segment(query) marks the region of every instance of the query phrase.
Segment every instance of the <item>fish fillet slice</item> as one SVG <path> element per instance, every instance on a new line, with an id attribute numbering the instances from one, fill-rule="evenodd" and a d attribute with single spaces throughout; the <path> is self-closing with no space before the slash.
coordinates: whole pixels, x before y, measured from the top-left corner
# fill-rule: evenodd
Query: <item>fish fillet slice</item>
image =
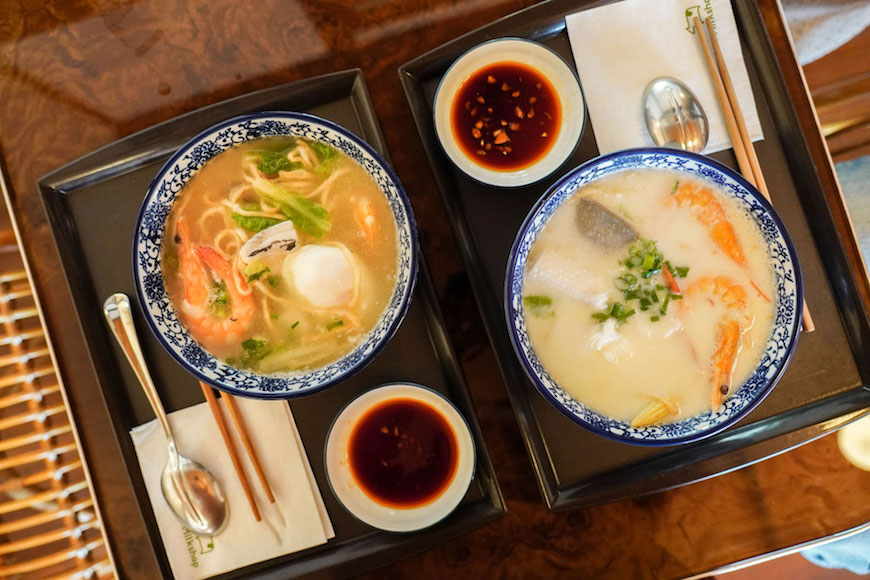
<path id="1" fill-rule="evenodd" d="M 599 309 L 607 308 L 607 284 L 602 280 L 598 279 L 575 260 L 571 260 L 551 250 L 545 250 L 530 270 L 530 277 L 534 280 L 573 299 L 578 300 Z"/>

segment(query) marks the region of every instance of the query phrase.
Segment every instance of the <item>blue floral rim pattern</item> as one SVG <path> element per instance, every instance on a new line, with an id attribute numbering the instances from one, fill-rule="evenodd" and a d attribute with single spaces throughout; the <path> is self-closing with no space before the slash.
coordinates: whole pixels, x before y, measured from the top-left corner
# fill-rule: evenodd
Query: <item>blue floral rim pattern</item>
<path id="1" fill-rule="evenodd" d="M 169 354 L 199 379 L 231 393 L 257 398 L 288 398 L 312 393 L 333 385 L 361 369 L 381 351 L 398 328 L 407 311 L 415 285 L 418 266 L 418 246 L 416 225 L 409 201 L 397 177 L 381 156 L 357 136 L 332 122 L 305 113 L 263 112 L 240 116 L 223 122 L 200 133 L 179 149 L 163 166 L 151 184 L 139 212 L 133 243 L 133 271 L 136 290 L 150 327 Z M 342 151 L 357 163 L 372 177 L 386 197 L 393 213 L 397 230 L 398 257 L 395 290 L 380 319 L 366 337 L 351 352 L 329 365 L 296 375 L 260 375 L 230 366 L 210 354 L 192 339 L 178 319 L 178 315 L 167 294 L 161 271 L 162 249 L 166 221 L 173 203 L 186 183 L 211 158 L 239 143 L 271 136 L 296 136 L 328 144 Z"/>
<path id="2" fill-rule="evenodd" d="M 686 443 L 713 435 L 740 420 L 765 398 L 781 377 L 795 349 L 800 328 L 803 299 L 802 279 L 796 251 L 784 225 L 769 203 L 743 178 L 728 168 L 706 157 L 681 151 L 653 148 L 645 148 L 617 152 L 594 159 L 576 168 L 554 184 L 538 201 L 529 213 L 515 240 L 506 273 L 505 294 L 505 310 L 510 339 L 522 366 L 534 385 L 545 398 L 574 422 L 604 437 L 632 444 L 658 446 Z M 580 187 L 597 179 L 622 171 L 640 168 L 658 168 L 686 174 L 717 185 L 739 202 L 756 221 L 766 244 L 774 274 L 776 290 L 776 312 L 772 330 L 759 365 L 749 379 L 727 399 L 721 409 L 672 423 L 638 428 L 598 413 L 570 396 L 553 380 L 534 352 L 527 333 L 522 299 L 525 267 L 530 248 L 554 211 Z"/>

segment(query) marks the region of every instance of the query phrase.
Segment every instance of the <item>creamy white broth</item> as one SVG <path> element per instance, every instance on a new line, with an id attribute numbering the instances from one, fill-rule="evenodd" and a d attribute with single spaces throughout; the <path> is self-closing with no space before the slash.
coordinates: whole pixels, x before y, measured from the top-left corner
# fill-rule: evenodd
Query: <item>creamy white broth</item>
<path id="1" fill-rule="evenodd" d="M 760 231 L 749 215 L 723 193 L 715 194 L 746 258 L 745 265 L 736 262 L 714 243 L 709 226 L 699 222 L 697 208 L 676 204 L 672 192 L 678 179 L 684 185 L 692 179 L 669 171 L 652 169 L 621 172 L 579 189 L 551 217 L 532 246 L 526 268 L 523 296 L 545 296 L 552 300 L 552 314 L 537 316 L 527 307 L 524 317 L 533 349 L 552 378 L 573 397 L 604 415 L 628 422 L 658 397 L 671 403 L 680 410 L 666 419 L 666 423 L 711 410 L 711 357 L 717 345 L 717 326 L 727 317 L 739 317 L 742 332 L 729 395 L 735 393 L 756 367 L 773 326 L 775 293 L 773 275 Z M 690 267 L 686 278 L 676 278 L 684 298 L 669 302 L 667 314 L 660 315 L 657 304 L 644 313 L 634 301 L 635 314 L 620 323 L 613 318 L 601 323 L 592 316 L 615 302 L 624 302 L 624 295 L 613 282 L 626 272 L 624 262 L 630 244 L 606 251 L 580 234 L 576 221 L 577 203 L 583 197 L 588 197 L 629 221 L 642 239 L 655 240 L 659 253 L 675 267 Z M 725 277 L 744 290 L 746 309 L 726 308 L 720 294 L 698 291 L 698 280 Z M 659 284 L 666 285 L 661 275 L 653 276 Z"/>

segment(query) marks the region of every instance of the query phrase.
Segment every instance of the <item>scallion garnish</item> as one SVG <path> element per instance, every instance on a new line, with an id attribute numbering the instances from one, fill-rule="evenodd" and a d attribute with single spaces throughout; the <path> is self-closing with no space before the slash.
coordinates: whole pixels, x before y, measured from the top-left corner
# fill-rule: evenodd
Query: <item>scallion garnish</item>
<path id="1" fill-rule="evenodd" d="M 630 308 L 630 303 L 636 300 L 641 311 L 650 310 L 654 304 L 662 304 L 655 316 L 657 321 L 661 315 L 666 315 L 669 300 L 681 298 L 678 287 L 667 274 L 673 273 L 682 278 L 688 274 L 689 267 L 673 267 L 663 257 L 653 240 L 643 239 L 631 245 L 628 250 L 628 256 L 619 262 L 626 270 L 614 282 L 615 287 L 623 293 L 624 303 L 610 304 L 607 310 L 593 314 L 594 318 L 601 322 L 611 318 L 623 321 L 636 312 Z M 666 284 L 662 284 L 662 278 L 652 278 L 658 275 L 663 276 Z"/>
<path id="2" fill-rule="evenodd" d="M 532 315 L 541 318 L 553 316 L 554 312 L 552 305 L 552 300 L 550 297 L 541 295 L 531 295 L 523 297 L 523 305 Z"/>

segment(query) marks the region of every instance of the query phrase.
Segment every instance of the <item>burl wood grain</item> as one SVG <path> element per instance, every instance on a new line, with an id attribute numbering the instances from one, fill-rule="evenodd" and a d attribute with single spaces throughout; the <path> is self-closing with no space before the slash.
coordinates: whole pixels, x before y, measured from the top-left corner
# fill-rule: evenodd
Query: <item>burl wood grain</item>
<path id="1" fill-rule="evenodd" d="M 73 343 L 80 341 L 69 296 L 52 290 L 64 285 L 35 186 L 37 178 L 63 164 L 126 135 L 201 106 L 275 84 L 352 67 L 363 69 L 397 171 L 408 191 L 420 226 L 422 247 L 433 274 L 452 337 L 462 360 L 482 427 L 510 512 L 495 523 L 373 575 L 394 577 L 670 577 L 690 574 L 836 532 L 870 520 L 870 474 L 851 467 L 841 458 L 829 437 L 752 467 L 697 484 L 637 500 L 555 515 L 546 513 L 459 257 L 395 71 L 402 63 L 457 36 L 530 4 L 529 0 L 331 0 L 237 2 L 230 0 L 94 0 L 0 1 L 0 152 L 11 179 L 16 203 L 53 333 Z M 138 519 L 132 497 L 125 496 L 126 475 L 114 467 L 119 454 L 99 406 L 79 385 L 94 373 L 75 345 L 59 353 L 79 425 L 86 425 L 84 442 L 121 572 L 126 577 L 157 577 L 148 544 L 123 524 Z M 760 2 L 765 13 L 776 10 L 772 0 Z"/>

